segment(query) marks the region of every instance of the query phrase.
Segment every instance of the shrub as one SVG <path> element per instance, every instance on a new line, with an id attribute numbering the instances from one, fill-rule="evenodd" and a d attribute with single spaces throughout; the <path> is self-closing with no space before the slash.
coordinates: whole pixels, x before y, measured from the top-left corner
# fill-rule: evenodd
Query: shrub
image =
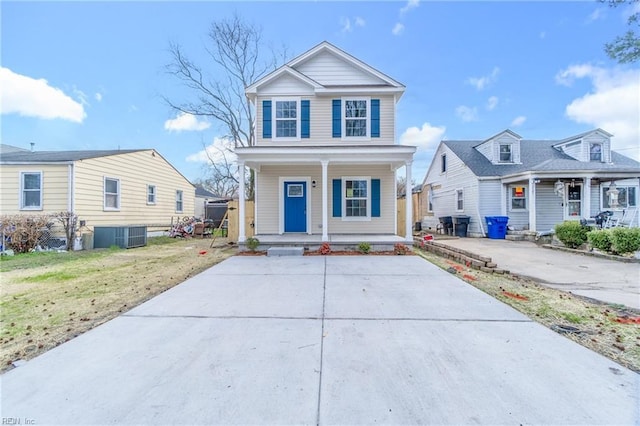
<path id="1" fill-rule="evenodd" d="M 587 242 L 587 235 L 590 229 L 587 227 L 582 225 L 577 221 L 565 221 L 555 226 L 555 232 L 558 239 L 567 247 L 575 249 Z"/>
<path id="2" fill-rule="evenodd" d="M 370 251 L 371 247 L 369 243 L 365 242 L 361 242 L 358 246 L 358 251 L 359 251 L 364 254 L 368 254 Z"/>
<path id="3" fill-rule="evenodd" d="M 601 251 L 608 252 L 611 250 L 611 241 L 610 232 L 605 229 L 601 230 L 596 230 L 592 231 L 587 234 L 589 244 L 593 247 Z"/>
<path id="4" fill-rule="evenodd" d="M 327 255 L 331 253 L 331 249 L 329 243 L 324 241 L 318 251 L 321 255 Z"/>
<path id="5" fill-rule="evenodd" d="M 257 249 L 260 243 L 258 239 L 254 237 L 250 237 L 246 239 L 245 244 L 248 249 L 253 252 L 254 251 Z"/>
<path id="6" fill-rule="evenodd" d="M 612 251 L 618 254 L 632 253 L 636 251 L 640 250 L 640 228 L 614 228 L 610 230 L 611 248 Z"/>
<path id="7" fill-rule="evenodd" d="M 405 255 L 411 250 L 404 244 L 400 243 L 396 243 L 394 246 L 394 253 L 397 255 Z"/>
<path id="8" fill-rule="evenodd" d="M 12 249 L 15 253 L 26 253 L 32 251 L 39 245 L 44 245 L 51 234 L 50 230 L 52 226 L 51 218 L 47 215 L 16 215 L 14 216 L 2 216 L 0 219 L 0 227 L 3 238 L 2 244 L 3 250 L 8 248 Z"/>

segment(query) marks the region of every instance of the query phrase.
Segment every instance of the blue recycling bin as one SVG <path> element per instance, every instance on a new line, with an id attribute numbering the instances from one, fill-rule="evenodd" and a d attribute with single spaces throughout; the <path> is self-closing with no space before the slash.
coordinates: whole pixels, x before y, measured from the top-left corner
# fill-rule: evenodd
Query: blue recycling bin
<path id="1" fill-rule="evenodd" d="M 508 218 L 507 216 L 484 216 L 487 224 L 487 230 L 488 238 L 493 239 L 505 239 L 507 230 Z"/>

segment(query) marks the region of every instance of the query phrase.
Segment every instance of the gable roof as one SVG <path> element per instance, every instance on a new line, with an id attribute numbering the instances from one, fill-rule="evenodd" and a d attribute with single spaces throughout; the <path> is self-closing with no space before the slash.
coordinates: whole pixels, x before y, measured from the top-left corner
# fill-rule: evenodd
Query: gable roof
<path id="1" fill-rule="evenodd" d="M 33 152 L 28 150 L 11 152 L 0 152 L 0 163 L 45 163 L 68 162 L 77 161 L 92 158 L 96 158 L 129 153 L 143 151 L 147 151 L 150 149 L 131 149 L 127 150 L 89 150 L 67 151 L 37 151 Z"/>
<path id="2" fill-rule="evenodd" d="M 476 146 L 482 145 L 486 142 L 490 141 L 499 137 L 504 134 L 510 135 L 511 136 L 516 139 L 521 140 L 522 140 L 522 136 L 508 129 L 505 130 L 500 132 L 484 140 L 477 145 Z"/>
<path id="3" fill-rule="evenodd" d="M 208 190 L 207 190 L 200 184 L 195 184 L 195 196 L 197 197 L 212 198 L 220 198 Z"/>
<path id="4" fill-rule="evenodd" d="M 520 156 L 522 164 L 497 165 L 492 163 L 474 147 L 483 141 L 471 140 L 441 141 L 476 175 L 480 177 L 497 176 L 505 176 L 518 173 L 527 172 L 578 171 L 630 171 L 640 173 L 640 163 L 614 151 L 610 152 L 612 163 L 590 162 L 581 162 L 555 148 L 558 143 L 558 140 L 520 140 Z"/>
<path id="5" fill-rule="evenodd" d="M 256 95 L 258 88 L 276 80 L 283 75 L 289 75 L 309 85 L 318 93 L 329 93 L 351 87 L 367 90 L 373 90 L 371 89 L 390 91 L 402 94 L 405 90 L 405 86 L 383 73 L 326 41 L 323 41 L 317 45 L 245 88 L 245 92 L 248 96 L 252 97 Z M 355 85 L 351 84 L 341 85 L 324 85 L 297 69 L 317 56 L 327 53 L 335 57 L 353 67 L 359 71 L 375 78 L 380 81 L 380 84 L 375 84 Z"/>

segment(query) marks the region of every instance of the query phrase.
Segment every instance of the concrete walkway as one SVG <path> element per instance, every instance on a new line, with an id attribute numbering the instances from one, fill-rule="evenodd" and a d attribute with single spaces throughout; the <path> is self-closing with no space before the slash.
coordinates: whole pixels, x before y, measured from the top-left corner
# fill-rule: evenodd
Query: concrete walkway
<path id="1" fill-rule="evenodd" d="M 533 242 L 502 240 L 482 238 L 462 238 L 458 239 L 437 240 L 438 242 L 490 257 L 501 268 L 532 279 L 548 286 L 608 303 L 623 305 L 640 310 L 640 263 L 627 263 L 540 247 Z"/>
<path id="2" fill-rule="evenodd" d="M 636 424 L 640 422 L 640 376 L 534 322 L 509 307 L 416 256 L 337 256 L 333 257 L 233 257 L 119 317 L 1 376 L 1 417 L 44 424 L 480 424 Z"/>

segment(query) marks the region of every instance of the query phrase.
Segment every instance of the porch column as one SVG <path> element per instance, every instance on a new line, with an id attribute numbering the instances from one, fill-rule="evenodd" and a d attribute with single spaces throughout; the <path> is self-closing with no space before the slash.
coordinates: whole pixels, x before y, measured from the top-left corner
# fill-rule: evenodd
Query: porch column
<path id="1" fill-rule="evenodd" d="M 239 184 L 238 197 L 239 201 L 238 210 L 239 231 L 238 242 L 242 243 L 246 240 L 245 227 L 245 166 L 244 162 L 238 162 L 239 176 Z"/>
<path id="2" fill-rule="evenodd" d="M 405 214 L 406 218 L 405 219 L 406 223 L 405 224 L 406 231 L 405 238 L 407 243 L 413 244 L 413 238 L 412 234 L 413 224 L 413 217 L 412 194 L 412 162 L 410 161 L 405 162 L 406 166 L 406 186 L 405 193 L 406 201 L 405 208 L 406 206 Z"/>
<path id="3" fill-rule="evenodd" d="M 507 214 L 507 184 L 501 182 L 500 195 L 500 211 L 502 216 L 506 216 Z"/>
<path id="4" fill-rule="evenodd" d="M 529 195 L 528 193 L 529 205 L 528 207 L 529 211 L 529 231 L 537 231 L 536 212 L 536 185 L 539 180 L 532 176 L 529 180 Z"/>
<path id="5" fill-rule="evenodd" d="M 581 211 L 581 216 L 586 219 L 591 218 L 591 182 L 592 176 L 586 176 L 583 180 L 583 201 Z"/>
<path id="6" fill-rule="evenodd" d="M 329 241 L 328 236 L 328 166 L 329 162 L 326 160 L 321 160 L 322 170 L 322 233 L 322 242 L 326 242 Z"/>

